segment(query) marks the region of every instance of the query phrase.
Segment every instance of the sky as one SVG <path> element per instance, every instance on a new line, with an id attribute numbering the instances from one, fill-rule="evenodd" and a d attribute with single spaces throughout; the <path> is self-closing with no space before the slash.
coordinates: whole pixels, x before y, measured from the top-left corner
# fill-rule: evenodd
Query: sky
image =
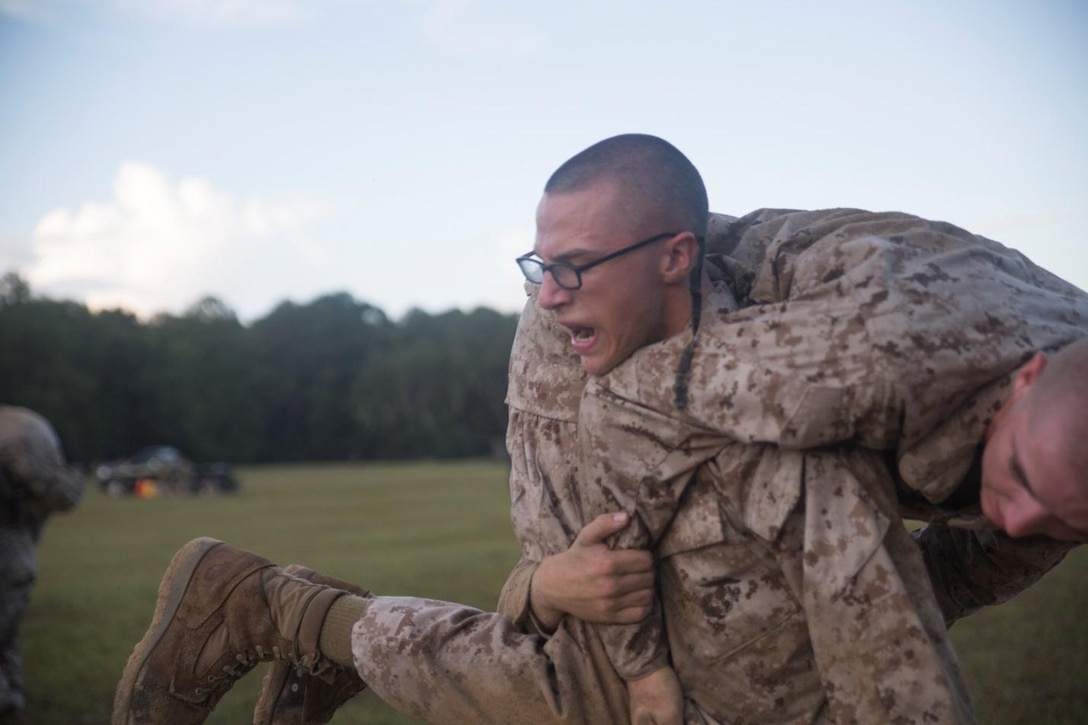
<path id="1" fill-rule="evenodd" d="M 515 313 L 525 300 L 514 258 L 532 248 L 534 213 L 545 179 L 563 160 L 600 139 L 625 132 L 653 133 L 675 143 L 703 172 L 713 211 L 739 215 L 761 207 L 896 210 L 947 221 L 1005 243 L 1084 290 L 1088 285 L 1088 6 L 1079 0 L 748 1 L 718 0 L 554 0 L 544 3 L 460 0 L 0 0 L 0 273 L 18 272 L 38 295 L 82 302 L 94 309 L 123 307 L 146 319 L 161 311 L 179 315 L 204 296 L 216 295 L 247 322 L 265 316 L 281 301 L 304 302 L 342 291 L 397 318 L 414 308 L 433 313 L 483 306 Z"/>

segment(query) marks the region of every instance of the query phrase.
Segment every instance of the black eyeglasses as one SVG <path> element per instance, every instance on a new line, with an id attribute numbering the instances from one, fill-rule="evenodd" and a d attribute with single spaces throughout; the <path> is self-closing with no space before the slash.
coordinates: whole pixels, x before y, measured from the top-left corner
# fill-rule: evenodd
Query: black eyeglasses
<path id="1" fill-rule="evenodd" d="M 585 264 L 577 265 L 562 261 L 546 264 L 541 260 L 534 257 L 534 251 L 516 258 L 516 262 L 527 280 L 534 284 L 542 284 L 546 272 L 551 272 L 557 285 L 563 289 L 576 290 L 582 286 L 581 274 L 591 268 L 658 241 L 676 236 L 679 232 L 665 232 L 640 241 Z"/>

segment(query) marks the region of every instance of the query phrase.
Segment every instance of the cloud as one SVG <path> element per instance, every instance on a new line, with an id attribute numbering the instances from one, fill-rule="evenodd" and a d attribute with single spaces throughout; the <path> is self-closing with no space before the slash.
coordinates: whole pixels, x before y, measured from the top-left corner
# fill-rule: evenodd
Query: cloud
<path id="1" fill-rule="evenodd" d="M 472 12 L 478 4 L 472 0 L 436 0 L 422 20 L 424 37 L 433 45 L 441 49 L 467 55 L 490 56 L 530 55 L 540 51 L 544 44 L 544 37 L 541 33 L 514 26 L 482 22 L 479 16 L 493 14 Z"/>
<path id="2" fill-rule="evenodd" d="M 96 309 L 123 307 L 145 317 L 160 311 L 181 312 L 203 295 L 216 294 L 229 304 L 242 300 L 242 317 L 264 313 L 308 272 L 326 266 L 329 258 L 324 246 L 310 228 L 330 215 L 329 205 L 312 199 L 299 198 L 271 201 L 254 198 L 241 200 L 212 186 L 208 180 L 194 177 L 175 180 L 151 164 L 130 161 L 122 164 L 115 180 L 111 201 L 86 203 L 75 212 L 57 208 L 38 222 L 30 240 L 36 260 L 24 272 L 33 289 L 50 296 L 77 297 Z"/>

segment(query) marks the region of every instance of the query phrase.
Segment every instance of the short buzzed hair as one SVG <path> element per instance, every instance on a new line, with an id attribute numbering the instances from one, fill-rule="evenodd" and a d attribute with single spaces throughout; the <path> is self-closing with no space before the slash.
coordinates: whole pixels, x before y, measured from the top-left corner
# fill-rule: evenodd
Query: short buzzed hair
<path id="1" fill-rule="evenodd" d="M 597 183 L 606 181 L 615 184 L 620 192 L 619 201 L 633 220 L 639 222 L 651 217 L 680 226 L 660 231 L 691 232 L 698 240 L 698 251 L 688 278 L 692 303 L 691 321 L 693 336 L 681 355 L 674 387 L 675 403 L 681 409 L 686 407 L 690 369 L 696 345 L 702 306 L 701 286 L 704 242 L 709 215 L 707 192 L 701 176 L 693 163 L 673 145 L 655 136 L 643 134 L 624 134 L 600 141 L 573 156 L 554 172 L 545 185 L 545 194 L 572 193 L 582 191 Z"/>
<path id="2" fill-rule="evenodd" d="M 1029 416 L 1033 419 L 1058 417 L 1063 427 L 1063 447 L 1068 456 L 1068 462 L 1083 473 L 1088 482 L 1088 447 L 1083 442 L 1088 439 L 1088 337 L 1076 341 L 1049 356 L 1047 364 L 1031 388 Z"/>
<path id="3" fill-rule="evenodd" d="M 705 237 L 708 217 L 708 202 L 706 189 L 700 174 L 691 161 L 674 146 L 661 138 L 644 134 L 624 134 L 597 142 L 569 159 L 554 172 L 545 185 L 544 193 L 565 193 L 581 191 L 598 182 L 607 180 L 617 184 L 622 194 L 634 204 L 662 210 L 685 228 L 670 231 L 690 231 L 701 240 Z"/>

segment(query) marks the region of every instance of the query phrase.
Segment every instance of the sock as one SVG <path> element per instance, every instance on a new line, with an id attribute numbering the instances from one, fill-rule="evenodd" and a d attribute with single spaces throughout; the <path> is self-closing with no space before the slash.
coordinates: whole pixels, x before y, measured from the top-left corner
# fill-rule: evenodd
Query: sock
<path id="1" fill-rule="evenodd" d="M 361 616 L 368 602 L 365 598 L 349 594 L 336 599 L 329 608 L 321 629 L 319 641 L 319 650 L 331 661 L 344 667 L 354 667 L 351 644 L 353 625 Z"/>

